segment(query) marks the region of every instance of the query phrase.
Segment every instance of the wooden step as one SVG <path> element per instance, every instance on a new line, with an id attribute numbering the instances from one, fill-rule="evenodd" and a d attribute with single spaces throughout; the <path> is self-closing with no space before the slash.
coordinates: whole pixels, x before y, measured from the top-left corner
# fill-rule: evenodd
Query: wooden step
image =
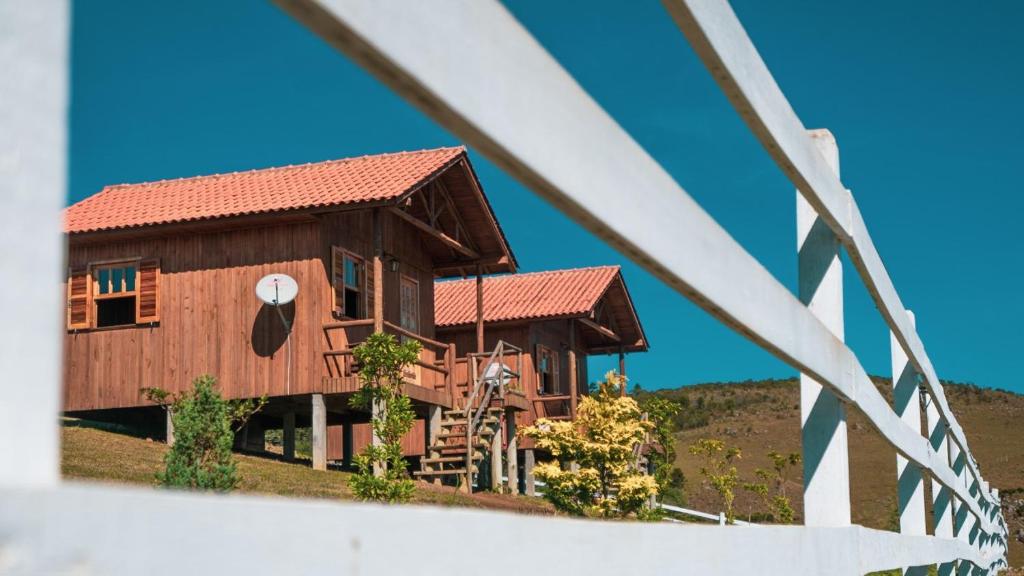
<path id="1" fill-rule="evenodd" d="M 466 426 L 467 422 L 466 419 L 451 419 L 449 420 L 442 420 L 441 425 L 443 427 Z M 485 424 L 496 424 L 500 422 L 499 418 L 489 417 L 484 417 L 479 421 Z"/>
<path id="2" fill-rule="evenodd" d="M 420 462 L 424 464 L 464 463 L 465 461 L 465 455 L 459 455 L 457 456 L 441 456 L 433 458 L 421 458 Z M 477 452 L 472 459 L 476 461 L 483 460 L 484 456 Z"/>
<path id="3" fill-rule="evenodd" d="M 454 410 L 445 410 L 443 413 L 445 417 L 463 418 L 464 420 L 465 414 L 465 409 L 456 409 Z M 488 407 L 485 411 L 494 414 L 499 414 L 504 411 L 504 408 L 498 407 Z"/>
<path id="4" fill-rule="evenodd" d="M 457 445 L 437 444 L 429 447 L 428 450 L 433 451 L 444 452 L 449 455 L 452 452 L 458 452 L 465 453 L 466 449 L 465 445 Z M 475 448 L 482 450 L 489 448 L 490 444 L 482 442 L 473 443 Z"/>
<path id="5" fill-rule="evenodd" d="M 460 431 L 458 432 L 442 432 L 435 436 L 439 439 L 450 438 L 465 438 L 466 435 L 465 432 Z M 489 437 L 495 435 L 495 430 L 488 428 L 483 428 L 478 433 L 479 436 L 487 436 Z"/>
<path id="6" fill-rule="evenodd" d="M 413 476 L 437 476 L 442 475 L 463 474 L 467 473 L 465 468 L 459 468 L 457 469 L 433 470 L 422 470 L 413 472 Z M 479 472 L 478 468 L 475 466 L 471 470 L 474 474 Z"/>

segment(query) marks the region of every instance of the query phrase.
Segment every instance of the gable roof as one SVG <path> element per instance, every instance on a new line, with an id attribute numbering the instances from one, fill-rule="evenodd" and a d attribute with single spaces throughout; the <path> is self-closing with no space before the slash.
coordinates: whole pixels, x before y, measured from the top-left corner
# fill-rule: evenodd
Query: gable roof
<path id="1" fill-rule="evenodd" d="M 76 203 L 65 210 L 65 232 L 71 234 L 122 229 L 296 210 L 337 207 L 356 204 L 394 200 L 432 178 L 466 155 L 464 146 L 366 156 L 299 165 L 134 184 L 109 185 L 98 193 Z"/>
<path id="2" fill-rule="evenodd" d="M 647 343 L 618 266 L 596 267 L 491 276 L 483 278 L 483 315 L 485 323 L 590 317 L 605 296 L 614 298 L 617 309 L 621 311 L 621 328 L 627 329 L 630 336 L 634 336 L 625 347 L 632 350 L 646 350 Z M 435 324 L 438 329 L 474 325 L 476 320 L 476 301 L 475 278 L 435 282 Z"/>

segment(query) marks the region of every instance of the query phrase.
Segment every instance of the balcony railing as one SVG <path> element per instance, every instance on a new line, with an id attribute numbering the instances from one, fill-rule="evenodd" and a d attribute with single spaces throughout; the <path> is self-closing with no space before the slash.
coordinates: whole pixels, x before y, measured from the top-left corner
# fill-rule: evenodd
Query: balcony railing
<path id="1" fill-rule="evenodd" d="M 406 372 L 406 382 L 448 394 L 451 398 L 455 397 L 452 381 L 454 352 L 454 345 L 441 342 L 413 332 L 389 321 L 383 321 L 384 332 L 420 342 L 422 348 L 419 359 Z M 327 378 L 353 378 L 358 376 L 359 366 L 354 356 L 354 349 L 368 338 L 373 332 L 374 319 L 360 319 L 327 323 L 322 326 L 327 346 L 323 354 Z"/>

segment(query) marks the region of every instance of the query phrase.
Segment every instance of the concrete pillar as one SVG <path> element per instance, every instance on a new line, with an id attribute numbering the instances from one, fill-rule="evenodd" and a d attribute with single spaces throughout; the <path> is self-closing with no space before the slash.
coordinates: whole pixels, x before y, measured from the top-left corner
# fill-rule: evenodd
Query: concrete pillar
<path id="1" fill-rule="evenodd" d="M 801 417 L 804 464 L 804 516 L 806 526 L 835 527 L 850 525 L 850 501 L 847 423 L 845 408 L 834 394 L 806 375 L 801 374 Z M 803 196 L 797 191 L 797 215 L 799 298 L 808 308 L 841 341 L 844 337 L 842 271 L 839 240 Z M 810 131 L 816 145 L 834 171 L 839 174 L 838 150 L 834 138 L 827 130 Z"/>
<path id="2" fill-rule="evenodd" d="M 431 405 L 428 408 L 425 439 L 426 439 L 425 453 L 426 457 L 435 458 L 441 454 L 430 447 L 439 443 L 438 435 L 441 433 L 442 427 L 443 409 L 441 406 Z M 442 484 L 441 476 L 433 476 L 433 483 L 438 485 Z"/>
<path id="3" fill-rule="evenodd" d="M 165 440 L 168 446 L 174 446 L 175 434 L 172 410 L 168 407 L 165 411 L 166 429 L 165 436 Z"/>
<path id="4" fill-rule="evenodd" d="M 515 412 L 511 410 L 506 410 L 506 431 L 507 437 L 506 446 L 506 471 L 508 491 L 512 494 L 519 494 L 518 463 L 517 434 Z"/>
<path id="5" fill-rule="evenodd" d="M 921 419 L 918 375 L 895 335 L 890 334 L 894 412 L 912 429 L 921 434 Z M 923 476 L 920 469 L 916 464 L 910 463 L 904 456 L 897 454 L 898 503 L 901 533 L 905 535 L 927 535 Z M 927 575 L 927 567 L 923 566 L 904 567 L 904 574 L 922 576 Z M 914 324 L 914 315 L 908 311 L 912 327 Z"/>
<path id="6" fill-rule="evenodd" d="M 327 416 L 323 394 L 312 394 L 312 410 L 311 439 L 312 461 L 313 469 L 324 471 L 327 469 Z"/>
<path id="7" fill-rule="evenodd" d="M 932 479 L 931 486 L 933 521 L 933 532 L 935 537 L 951 539 L 954 537 L 953 522 L 953 505 L 951 491 Z M 952 469 L 952 462 L 950 458 L 950 444 L 945 423 L 941 419 L 936 403 L 933 398 L 929 397 L 926 409 L 927 428 L 931 446 L 940 456 L 944 456 Z M 951 576 L 955 569 L 955 561 L 938 565 L 938 576 Z"/>
<path id="8" fill-rule="evenodd" d="M 526 449 L 524 456 L 525 493 L 529 496 L 536 496 L 535 485 L 535 478 L 533 473 L 535 462 L 535 457 L 533 449 Z"/>
<path id="9" fill-rule="evenodd" d="M 294 460 L 295 456 L 295 412 L 289 411 L 283 415 L 282 437 L 283 447 L 283 455 L 286 460 Z"/>
<path id="10" fill-rule="evenodd" d="M 503 427 L 499 424 L 491 438 L 491 444 L 489 452 L 490 472 L 490 487 L 493 492 L 501 492 L 502 486 L 502 463 L 502 435 Z"/>
<path id="11" fill-rule="evenodd" d="M 353 464 L 354 445 L 353 440 L 353 425 L 351 421 L 347 421 L 342 424 L 342 454 L 343 466 L 346 468 L 350 468 Z"/>

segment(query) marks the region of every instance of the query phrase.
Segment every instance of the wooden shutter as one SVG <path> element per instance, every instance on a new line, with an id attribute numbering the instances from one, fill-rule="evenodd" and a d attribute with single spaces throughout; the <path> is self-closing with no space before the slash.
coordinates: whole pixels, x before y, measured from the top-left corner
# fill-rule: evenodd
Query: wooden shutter
<path id="1" fill-rule="evenodd" d="M 68 305 L 67 325 L 68 329 L 84 329 L 90 327 L 90 309 L 91 281 L 88 267 L 81 267 L 69 269 L 67 285 L 68 291 Z"/>
<path id="2" fill-rule="evenodd" d="M 333 293 L 333 310 L 336 315 L 344 315 L 345 290 L 344 281 L 344 253 L 339 247 L 333 246 L 332 251 L 331 278 Z"/>
<path id="3" fill-rule="evenodd" d="M 159 285 L 160 267 L 158 259 L 141 260 L 138 266 L 138 289 L 136 317 L 137 323 L 153 323 L 159 321 Z"/>
<path id="4" fill-rule="evenodd" d="M 560 378 L 560 367 L 561 353 L 551 350 L 552 372 L 552 381 L 555 392 L 559 394 L 566 394 L 567 392 Z"/>

